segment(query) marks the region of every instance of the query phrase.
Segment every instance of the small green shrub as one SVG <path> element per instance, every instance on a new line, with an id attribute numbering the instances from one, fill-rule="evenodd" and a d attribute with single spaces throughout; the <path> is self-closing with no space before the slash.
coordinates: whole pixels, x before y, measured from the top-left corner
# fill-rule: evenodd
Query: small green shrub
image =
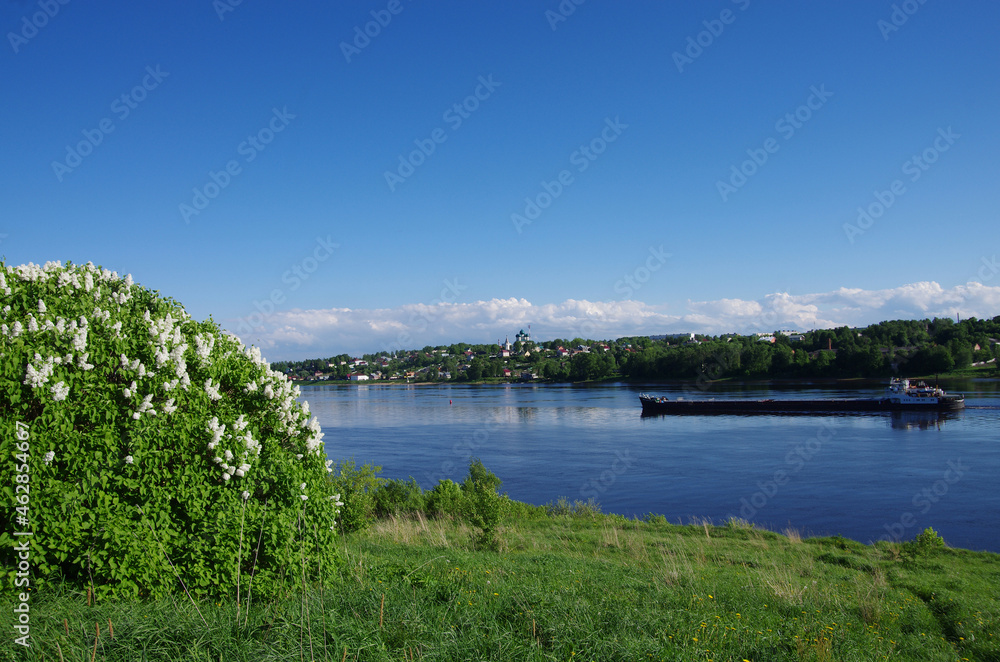
<path id="1" fill-rule="evenodd" d="M 502 527 L 510 509 L 508 496 L 497 493 L 502 481 L 485 467 L 479 459 L 475 458 L 470 462 L 469 473 L 461 487 L 465 495 L 463 513 L 467 522 L 480 529 L 474 541 L 478 547 L 495 551 L 502 551 L 504 544 Z"/>
<path id="2" fill-rule="evenodd" d="M 349 533 L 366 529 L 375 520 L 375 507 L 374 494 L 387 480 L 379 477 L 382 467 L 366 464 L 358 468 L 352 458 L 332 467 L 334 471 L 331 480 L 334 490 L 341 494 L 341 499 L 344 503 L 339 516 L 339 527 L 342 532 Z"/>
<path id="3" fill-rule="evenodd" d="M 373 492 L 373 504 L 375 515 L 379 517 L 421 511 L 425 510 L 425 495 L 420 486 L 412 476 L 408 479 L 388 479 Z"/>
<path id="4" fill-rule="evenodd" d="M 586 501 L 576 500 L 571 503 L 566 497 L 559 497 L 555 503 L 549 502 L 545 507 L 546 512 L 552 516 L 559 516 L 594 517 L 602 513 L 601 505 L 592 497 Z"/>
<path id="5" fill-rule="evenodd" d="M 464 500 L 464 494 L 460 486 L 450 479 L 442 479 L 433 489 L 426 494 L 426 507 L 429 514 L 440 514 L 456 516 L 461 514 Z"/>
<path id="6" fill-rule="evenodd" d="M 549 502 L 545 507 L 547 514 L 551 516 L 568 516 L 572 514 L 573 510 L 572 505 L 566 497 L 562 496 L 558 498 L 556 502 Z"/>
<path id="7" fill-rule="evenodd" d="M 944 549 L 946 546 L 944 539 L 931 527 L 927 527 L 924 531 L 919 534 L 911 541 L 904 543 L 904 548 L 914 556 L 928 555 L 938 550 Z"/>

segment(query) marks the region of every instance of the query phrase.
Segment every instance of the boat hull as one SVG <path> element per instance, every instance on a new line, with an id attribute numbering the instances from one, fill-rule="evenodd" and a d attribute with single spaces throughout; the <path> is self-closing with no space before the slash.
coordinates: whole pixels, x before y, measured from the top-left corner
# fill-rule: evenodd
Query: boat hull
<path id="1" fill-rule="evenodd" d="M 773 414 L 820 413 L 883 412 L 954 412 L 964 408 L 964 398 L 957 396 L 949 396 L 925 403 L 897 403 L 887 398 L 877 399 L 774 400 L 668 400 L 654 397 L 640 396 L 643 414 Z"/>

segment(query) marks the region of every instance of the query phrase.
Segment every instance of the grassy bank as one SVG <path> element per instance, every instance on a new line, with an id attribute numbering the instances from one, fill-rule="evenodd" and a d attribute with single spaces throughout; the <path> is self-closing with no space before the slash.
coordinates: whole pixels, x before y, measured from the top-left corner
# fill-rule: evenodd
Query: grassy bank
<path id="1" fill-rule="evenodd" d="M 477 549 L 475 531 L 452 517 L 430 518 L 421 513 L 380 519 L 368 529 L 340 538 L 347 562 L 335 579 L 300 591 L 292 587 L 282 600 L 248 604 L 193 603 L 182 595 L 166 601 L 87 605 L 87 595 L 67 590 L 31 594 L 31 647 L 1 646 L 3 659 L 29 660 L 667 660 L 1000 660 L 1000 556 L 938 547 L 939 539 L 928 537 L 921 543 L 864 545 L 841 538 L 805 539 L 758 530 L 742 524 L 677 526 L 658 518 L 639 522 L 586 509 L 518 507 L 514 521 L 503 530 L 501 552 Z M 5 599 L 2 621 L 12 623 L 12 607 Z"/>

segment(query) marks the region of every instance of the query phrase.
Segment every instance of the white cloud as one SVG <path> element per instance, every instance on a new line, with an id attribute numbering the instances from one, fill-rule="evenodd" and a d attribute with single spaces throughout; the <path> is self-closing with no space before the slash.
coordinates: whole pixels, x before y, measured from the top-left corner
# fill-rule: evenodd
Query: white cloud
<path id="1" fill-rule="evenodd" d="M 956 316 L 990 318 L 1000 313 L 1000 288 L 971 283 L 946 289 L 934 282 L 920 282 L 882 290 L 843 288 L 830 292 L 795 295 L 784 292 L 765 295 L 759 300 L 725 299 L 687 302 L 687 310 L 668 313 L 665 307 L 630 300 L 605 302 L 570 299 L 562 302 L 536 305 L 522 298 L 495 299 L 463 303 L 409 304 L 393 308 L 367 309 L 340 308 L 278 311 L 253 330 L 234 323 L 232 328 L 246 343 L 259 345 L 271 359 L 315 358 L 344 353 L 356 355 L 385 350 L 391 351 L 458 342 L 488 343 L 510 337 L 530 324 L 535 339 L 586 337 L 597 339 L 685 332 L 715 334 L 731 332 L 748 333 L 786 328 L 804 330 L 842 326 L 861 326 L 889 319 L 915 319 Z"/>

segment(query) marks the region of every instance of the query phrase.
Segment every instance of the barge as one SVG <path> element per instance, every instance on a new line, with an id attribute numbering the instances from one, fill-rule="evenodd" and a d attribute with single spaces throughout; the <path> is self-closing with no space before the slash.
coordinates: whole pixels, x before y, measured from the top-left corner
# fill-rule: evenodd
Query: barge
<path id="1" fill-rule="evenodd" d="M 953 412 L 963 409 L 965 405 L 964 396 L 947 394 L 937 386 L 931 387 L 922 382 L 914 384 L 907 379 L 892 378 L 883 398 L 827 399 L 761 399 L 755 400 L 731 399 L 685 400 L 639 394 L 643 414 L 776 414 L 847 412 L 899 412 L 904 411 L 927 412 Z"/>

